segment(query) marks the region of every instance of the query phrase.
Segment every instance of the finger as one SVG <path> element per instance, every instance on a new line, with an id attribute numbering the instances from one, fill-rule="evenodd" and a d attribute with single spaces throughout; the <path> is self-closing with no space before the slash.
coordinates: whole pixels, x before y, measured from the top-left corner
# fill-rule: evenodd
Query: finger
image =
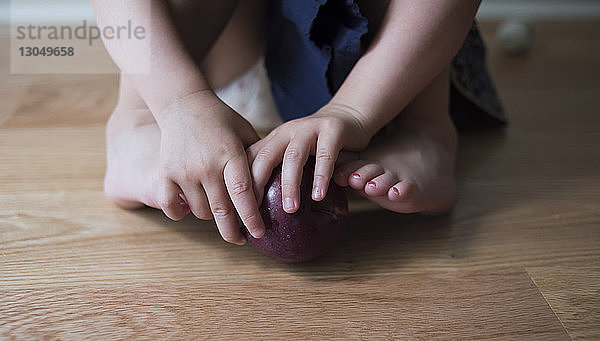
<path id="1" fill-rule="evenodd" d="M 224 177 L 227 190 L 235 208 L 244 224 L 252 236 L 256 238 L 264 236 L 265 228 L 253 190 L 252 180 L 246 156 L 245 153 L 241 155 L 230 160 L 226 165 L 224 169 Z"/>
<path id="2" fill-rule="evenodd" d="M 238 130 L 239 135 L 244 144 L 245 148 L 255 143 L 260 140 L 260 138 L 250 123 L 244 118 L 242 116 L 238 114 L 245 122 L 244 123 L 245 126 Z"/>
<path id="3" fill-rule="evenodd" d="M 248 154 L 252 177 L 254 184 L 254 189 L 257 201 L 260 205 L 264 194 L 265 186 L 269 180 L 273 171 L 281 162 L 287 145 L 287 141 L 280 138 L 273 137 L 267 140 L 263 139 L 252 146 L 248 149 Z"/>
<path id="4" fill-rule="evenodd" d="M 183 192 L 177 184 L 168 178 L 164 178 L 164 179 L 159 186 L 158 195 L 158 201 L 160 207 L 167 217 L 176 221 L 180 220 L 186 216 L 190 211 L 189 207 Z"/>
<path id="5" fill-rule="evenodd" d="M 279 134 L 277 129 L 271 132 L 266 136 L 247 148 L 249 164 L 252 165 L 254 161 L 258 158 L 260 161 L 261 157 L 260 153 L 264 148 L 280 150 L 282 155 L 289 140 L 289 137 L 286 137 L 285 134 Z M 282 146 L 282 142 L 284 142 Z"/>
<path id="6" fill-rule="evenodd" d="M 207 195 L 211 212 L 216 223 L 219 231 L 223 239 L 228 242 L 240 245 L 244 245 L 246 241 L 240 231 L 236 213 L 227 193 L 222 175 L 211 179 L 207 179 L 203 183 L 204 189 Z"/>
<path id="7" fill-rule="evenodd" d="M 300 187 L 303 169 L 308 157 L 311 141 L 312 143 L 310 136 L 299 136 L 291 140 L 285 151 L 283 158 L 281 179 L 282 193 L 282 202 L 285 213 L 295 213 L 300 207 Z"/>
<path id="8" fill-rule="evenodd" d="M 252 165 L 252 164 L 256 158 L 258 153 L 264 146 L 266 142 L 266 137 L 265 137 L 246 148 L 246 151 L 248 159 L 249 164 Z"/>
<path id="9" fill-rule="evenodd" d="M 185 194 L 185 197 L 192 213 L 198 218 L 204 220 L 211 220 L 213 217 L 211 213 L 206 194 L 202 186 L 198 184 L 192 183 L 188 183 L 180 186 Z"/>
<path id="10" fill-rule="evenodd" d="M 316 161 L 315 168 L 312 191 L 312 198 L 316 201 L 321 201 L 326 195 L 331 177 L 333 173 L 335 165 L 340 149 L 338 140 L 334 135 L 328 134 L 320 134 L 317 142 L 317 146 L 315 154 Z"/>
<path id="11" fill-rule="evenodd" d="M 334 181 L 340 186 L 345 187 L 349 186 L 349 179 L 352 174 L 354 174 L 360 177 L 360 175 L 355 171 L 368 163 L 362 160 L 355 160 L 340 166 L 335 170 L 334 177 Z"/>

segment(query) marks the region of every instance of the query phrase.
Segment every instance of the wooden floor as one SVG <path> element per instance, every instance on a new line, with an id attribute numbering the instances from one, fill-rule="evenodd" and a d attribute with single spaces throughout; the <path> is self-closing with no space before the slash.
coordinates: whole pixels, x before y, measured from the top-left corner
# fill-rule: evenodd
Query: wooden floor
<path id="1" fill-rule="evenodd" d="M 491 44 L 489 61 L 511 121 L 505 130 L 477 131 L 462 134 L 458 168 L 460 200 L 452 215 L 437 217 L 404 216 L 380 211 L 355 210 L 347 235 L 329 254 L 314 262 L 294 266 L 266 259 L 248 247 L 236 247 L 223 242 L 212 224 L 190 218 L 176 224 L 152 209 L 131 212 L 118 209 L 104 198 L 101 187 L 104 168 L 104 124 L 116 98 L 117 76 L 9 75 L 6 33 L 0 42 L 0 266 L 0 338 L 117 338 L 208 337 L 233 339 L 242 337 L 287 338 L 314 338 L 519 339 L 600 339 L 600 22 L 540 24 L 533 52 L 524 58 L 505 57 Z M 492 42 L 494 24 L 483 24 L 484 36 Z"/>

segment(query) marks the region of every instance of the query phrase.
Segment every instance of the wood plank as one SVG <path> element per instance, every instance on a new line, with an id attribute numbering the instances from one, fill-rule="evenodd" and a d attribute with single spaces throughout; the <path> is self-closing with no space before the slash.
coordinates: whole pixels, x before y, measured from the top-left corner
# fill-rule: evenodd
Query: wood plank
<path id="1" fill-rule="evenodd" d="M 117 98 L 117 73 L 105 74 L 11 74 L 10 69 L 10 39 L 8 26 L 0 26 L 0 128 L 10 120 L 9 126 L 14 127 L 64 126 L 74 126 L 105 122 L 113 108 Z M 86 60 L 91 64 L 101 64 L 112 63 L 104 52 L 94 56 L 95 60 Z"/>
<path id="2" fill-rule="evenodd" d="M 23 129 L 0 129 L 0 185 L 2 189 L 1 193 L 55 191 L 60 191 L 94 189 L 101 191 L 105 164 L 104 127 L 99 125 L 75 129 L 70 127 Z"/>
<path id="3" fill-rule="evenodd" d="M 457 166 L 460 200 L 452 214 L 438 217 L 390 214 L 358 202 L 346 236 L 329 254 L 313 262 L 299 265 L 282 264 L 263 257 L 249 248 L 224 244 L 212 223 L 189 218 L 175 224 L 155 210 L 123 211 L 113 206 L 101 193 L 104 168 L 104 123 L 116 97 L 115 76 L 6 75 L 5 53 L 0 50 L 0 171 L 0 306 L 10 306 L 10 321 L 0 314 L 0 331 L 26 338 L 96 336 L 188 336 L 206 327 L 208 335 L 233 337 L 234 329 L 249 336 L 259 328 L 273 335 L 284 324 L 300 336 L 334 330 L 342 339 L 354 335 L 411 337 L 425 339 L 448 336 L 458 338 L 551 339 L 565 336 L 522 269 L 526 269 L 573 339 L 597 339 L 600 333 L 598 291 L 600 276 L 600 112 L 599 23 L 538 24 L 538 38 L 531 55 L 524 58 L 504 57 L 493 43 L 489 46 L 491 66 L 512 121 L 505 130 L 477 131 L 462 134 Z M 482 24 L 483 35 L 492 43 L 494 24 Z M 224 300 L 223 310 L 214 304 L 215 300 Z M 178 326 L 172 335 L 164 326 Z M 306 315 L 311 323 L 300 327 Z"/>
<path id="4" fill-rule="evenodd" d="M 118 209 L 105 199 L 100 190 L 42 191 L 25 194 L 0 194 L 0 243 L 2 254 L 0 272 L 0 285 L 20 286 L 35 285 L 67 285 L 74 282 L 89 285 L 100 282 L 127 284 L 158 281 L 181 282 L 217 282 L 231 279 L 250 280 L 256 278 L 293 280 L 299 277 L 330 278 L 357 277 L 378 274 L 479 270 L 491 270 L 504 267 L 535 267 L 550 266 L 560 262 L 598 263 L 600 253 L 598 249 L 600 216 L 597 202 L 592 201 L 594 193 L 589 193 L 589 204 L 569 203 L 569 197 L 551 204 L 542 198 L 527 205 L 513 204 L 499 204 L 503 195 L 510 194 L 510 185 L 503 187 L 475 185 L 469 189 L 471 197 L 488 196 L 495 199 L 460 204 L 453 215 L 437 217 L 405 216 L 377 211 L 354 214 L 346 235 L 332 251 L 321 259 L 299 266 L 284 264 L 265 258 L 248 247 L 237 247 L 223 242 L 212 222 L 201 222 L 191 216 L 180 222 L 171 222 L 158 211 L 150 209 L 130 212 Z M 522 186 L 537 190 L 532 184 L 516 184 Z M 556 193 L 548 192 L 546 198 L 552 198 Z M 551 215 L 538 212 L 555 211 Z"/>
<path id="5" fill-rule="evenodd" d="M 0 127 L 2 127 L 5 121 L 9 120 L 13 115 L 15 111 L 20 104 L 23 98 L 28 90 L 28 86 L 5 86 L 0 83 Z"/>
<path id="6" fill-rule="evenodd" d="M 597 326 L 600 326 L 600 283 L 597 276 L 600 271 L 600 261 L 582 263 L 561 264 L 545 267 L 530 267 L 527 271 L 552 308 L 557 313 L 573 340 L 600 340 L 600 331 Z"/>
<path id="7" fill-rule="evenodd" d="M 255 339 L 321 339 L 326 338 L 349 339 L 367 338 L 406 339 L 490 339 L 569 340 L 567 334 L 526 274 L 518 269 L 479 273 L 449 273 L 384 276 L 330 280 L 299 279 L 292 281 L 266 281 L 260 280 L 178 285 L 141 285 L 124 287 L 111 285 L 101 287 L 79 286 L 10 289 L 0 293 L 0 303 L 3 307 L 3 317 L 0 324 L 0 336 L 22 338 L 182 338 Z"/>
<path id="8" fill-rule="evenodd" d="M 59 81 L 60 86 L 44 84 L 35 84 L 30 86 L 11 118 L 4 123 L 4 128 L 21 127 L 26 127 L 30 128 L 56 126 L 80 126 L 105 124 L 117 101 L 117 95 L 115 90 L 118 86 L 117 76 L 88 76 L 82 79 L 71 80 L 67 78 Z"/>

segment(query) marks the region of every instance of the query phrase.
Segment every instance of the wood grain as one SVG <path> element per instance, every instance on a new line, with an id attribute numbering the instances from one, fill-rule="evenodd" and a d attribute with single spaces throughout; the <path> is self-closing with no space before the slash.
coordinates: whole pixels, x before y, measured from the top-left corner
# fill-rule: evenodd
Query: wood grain
<path id="1" fill-rule="evenodd" d="M 461 134 L 457 168 L 460 200 L 452 214 L 435 217 L 391 214 L 356 201 L 348 233 L 330 253 L 312 263 L 289 265 L 266 259 L 248 247 L 236 247 L 222 242 L 213 223 L 189 218 L 174 223 L 155 210 L 122 211 L 106 200 L 101 190 L 104 167 L 104 124 L 117 97 L 115 75 L 7 75 L 6 49 L 0 49 L 0 338 L 190 338 L 194 336 L 233 338 L 244 336 L 319 338 L 330 335 L 341 338 L 486 339 L 566 339 L 584 339 L 599 339 L 600 227 L 600 75 L 599 22 L 539 24 L 533 52 L 524 58 L 505 57 L 493 43 L 494 23 L 482 24 L 483 35 L 490 43 L 490 67 L 508 111 L 511 123 L 504 129 L 466 131 Z M 8 46 L 6 39 L 0 33 L 0 47 Z"/>
<path id="2" fill-rule="evenodd" d="M 552 307 L 560 307 L 560 316 L 571 337 L 576 340 L 600 340 L 600 331 L 598 327 L 600 323 L 600 282 L 597 275 L 600 271 L 598 264 L 590 264 L 574 263 L 568 266 L 533 267 L 526 270 L 535 279 L 535 283 Z"/>
<path id="3" fill-rule="evenodd" d="M 495 271 L 491 273 L 445 273 L 328 280 L 264 281 L 259 280 L 170 286 L 160 284 L 128 287 L 114 286 L 98 287 L 76 286 L 18 290 L 0 294 L 0 303 L 4 308 L 0 336 L 24 338 L 168 338 L 267 339 L 354 339 L 374 338 L 401 339 L 490 339 L 568 340 L 568 336 L 527 275 L 521 271 Z"/>

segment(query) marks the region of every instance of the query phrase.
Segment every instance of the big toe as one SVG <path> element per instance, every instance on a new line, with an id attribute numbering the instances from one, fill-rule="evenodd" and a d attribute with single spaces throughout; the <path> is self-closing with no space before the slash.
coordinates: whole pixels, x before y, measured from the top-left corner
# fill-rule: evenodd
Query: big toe
<path id="1" fill-rule="evenodd" d="M 432 215 L 444 213 L 452 208 L 456 200 L 456 195 L 455 191 L 447 190 L 440 190 L 434 195 L 426 195 L 414 182 L 405 180 L 397 183 L 388 190 L 387 197 L 389 200 L 389 209 L 402 213 L 414 213 L 419 212 Z"/>
<path id="2" fill-rule="evenodd" d="M 395 184 L 389 188 L 388 195 L 388 199 L 394 202 L 410 201 L 415 199 L 416 186 L 412 182 L 408 181 L 400 181 Z"/>
<path id="3" fill-rule="evenodd" d="M 361 160 L 356 160 L 342 165 L 337 168 L 334 173 L 333 178 L 334 182 L 338 185 L 342 187 L 346 187 L 350 185 L 350 178 L 356 171 L 368 163 Z"/>

